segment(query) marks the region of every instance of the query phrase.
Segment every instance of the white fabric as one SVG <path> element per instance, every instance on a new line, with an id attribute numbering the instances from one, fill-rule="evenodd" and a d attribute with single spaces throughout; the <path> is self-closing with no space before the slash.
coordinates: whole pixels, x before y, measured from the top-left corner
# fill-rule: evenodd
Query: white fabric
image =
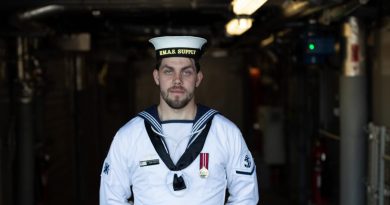
<path id="1" fill-rule="evenodd" d="M 187 123 L 171 122 L 169 123 L 163 123 L 162 125 L 165 141 L 166 142 L 168 147 L 169 153 L 173 162 L 176 164 L 177 162 L 185 151 L 187 147 L 189 140 L 191 136 L 191 131 L 193 123 Z"/>
<path id="2" fill-rule="evenodd" d="M 156 50 L 168 48 L 186 48 L 201 49 L 203 45 L 207 42 L 207 40 L 203 38 L 192 36 L 165 36 L 161 37 L 156 37 L 149 40 L 150 43 L 152 43 Z"/>
<path id="3" fill-rule="evenodd" d="M 209 174 L 207 178 L 201 178 L 199 174 L 200 166 L 200 157 L 198 156 L 194 162 L 186 168 L 178 172 L 171 172 L 159 157 L 148 137 L 144 124 L 144 120 L 139 117 L 134 118 L 120 129 L 115 136 L 102 170 L 100 192 L 100 205 L 121 205 L 128 204 L 127 199 L 131 196 L 130 185 L 134 193 L 134 205 L 222 205 L 225 201 L 225 191 L 227 187 L 230 195 L 226 204 L 233 205 L 255 205 L 258 201 L 258 188 L 254 162 L 238 128 L 232 122 L 220 115 L 215 115 L 204 146 L 201 153 L 209 153 L 209 162 L 208 167 Z M 183 177 L 187 188 L 181 191 L 172 191 L 173 173 Z M 147 166 L 140 166 L 140 161 L 152 160 L 158 158 L 159 164 Z"/>

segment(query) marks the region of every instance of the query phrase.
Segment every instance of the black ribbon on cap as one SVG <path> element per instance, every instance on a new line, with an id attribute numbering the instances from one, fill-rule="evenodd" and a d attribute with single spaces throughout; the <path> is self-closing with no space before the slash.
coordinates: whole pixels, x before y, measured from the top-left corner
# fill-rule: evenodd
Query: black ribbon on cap
<path id="1" fill-rule="evenodd" d="M 200 66 L 199 61 L 200 57 L 202 56 L 204 51 L 203 49 L 185 48 L 163 48 L 165 49 L 160 49 L 156 50 L 156 58 L 159 59 L 170 57 L 184 57 L 193 58 L 195 61 L 196 67 L 198 72 L 200 70 Z M 158 62 L 156 66 L 157 71 L 158 70 L 160 65 L 160 62 Z"/>
<path id="2" fill-rule="evenodd" d="M 188 48 L 166 48 L 162 49 L 156 50 L 156 55 L 157 59 L 165 58 L 170 57 L 186 57 L 190 58 L 199 59 L 202 54 L 202 52 L 200 49 Z"/>

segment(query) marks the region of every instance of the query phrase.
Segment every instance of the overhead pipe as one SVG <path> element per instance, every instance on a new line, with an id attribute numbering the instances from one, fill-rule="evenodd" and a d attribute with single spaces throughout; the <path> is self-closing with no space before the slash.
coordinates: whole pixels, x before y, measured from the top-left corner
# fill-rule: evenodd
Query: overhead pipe
<path id="1" fill-rule="evenodd" d="M 320 23 L 327 25 L 335 21 L 337 21 L 349 15 L 360 7 L 369 2 L 369 0 L 351 0 L 351 1 L 329 9 L 326 9 L 320 17 L 319 20 Z"/>
<path id="2" fill-rule="evenodd" d="M 49 5 L 41 7 L 25 11 L 21 13 L 11 16 L 9 20 L 10 24 L 16 27 L 22 31 L 25 31 L 29 36 L 36 35 L 43 35 L 51 33 L 53 33 L 53 30 L 47 26 L 43 24 L 36 21 L 35 21 L 37 18 L 46 16 L 51 15 L 55 13 L 58 13 L 65 10 L 65 6 L 57 5 Z"/>

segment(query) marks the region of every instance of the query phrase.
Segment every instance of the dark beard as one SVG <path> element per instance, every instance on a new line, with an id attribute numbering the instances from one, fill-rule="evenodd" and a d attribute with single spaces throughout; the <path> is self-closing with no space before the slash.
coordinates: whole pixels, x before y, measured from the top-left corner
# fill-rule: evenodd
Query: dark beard
<path id="1" fill-rule="evenodd" d="M 166 92 L 162 91 L 161 92 L 163 93 L 161 93 L 164 100 L 168 105 L 169 106 L 174 109 L 181 109 L 185 107 L 190 102 L 193 97 L 193 94 L 189 94 L 186 98 L 180 101 L 178 100 L 173 99 L 173 100 L 168 98 L 168 94 Z"/>

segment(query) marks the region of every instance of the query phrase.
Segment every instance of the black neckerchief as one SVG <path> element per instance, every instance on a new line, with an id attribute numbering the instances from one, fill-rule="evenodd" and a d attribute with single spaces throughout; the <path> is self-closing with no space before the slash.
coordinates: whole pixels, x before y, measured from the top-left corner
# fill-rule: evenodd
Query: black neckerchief
<path id="1" fill-rule="evenodd" d="M 159 119 L 157 110 L 156 106 L 151 107 L 144 111 L 139 114 L 145 121 L 145 127 L 151 141 L 156 151 L 162 160 L 168 168 L 172 171 L 179 171 L 189 166 L 197 157 L 203 148 L 211 125 L 212 120 L 217 111 L 214 110 L 201 105 L 198 105 L 197 113 L 194 122 L 192 132 L 197 131 L 203 129 L 199 135 L 194 134 L 190 139 L 189 143 L 185 151 L 176 164 L 174 164 L 165 145 L 164 139 L 158 134 L 156 132 L 162 133 L 161 121 Z M 177 174 L 174 174 L 173 187 L 175 191 L 181 190 L 186 188 L 184 181 L 182 177 L 178 177 Z M 151 130 L 154 129 L 155 131 Z"/>
<path id="2" fill-rule="evenodd" d="M 201 151 L 203 147 L 209 130 L 211 125 L 211 118 L 206 125 L 206 126 L 199 135 L 187 148 L 183 154 L 178 161 L 176 165 L 173 162 L 169 154 L 166 150 L 162 140 L 159 135 L 152 131 L 151 126 L 146 120 L 145 122 L 145 127 L 152 143 L 156 151 L 159 155 L 168 168 L 172 171 L 179 171 L 187 167 L 194 161 Z"/>

